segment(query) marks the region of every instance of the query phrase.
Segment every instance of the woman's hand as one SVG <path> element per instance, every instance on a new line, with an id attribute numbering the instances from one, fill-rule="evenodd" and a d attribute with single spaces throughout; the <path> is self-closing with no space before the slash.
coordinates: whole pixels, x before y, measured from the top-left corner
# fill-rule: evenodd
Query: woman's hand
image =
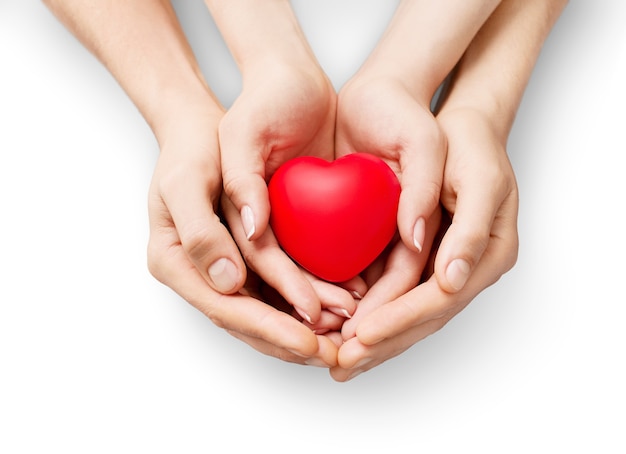
<path id="1" fill-rule="evenodd" d="M 356 336 L 347 339 L 339 351 L 339 365 L 330 372 L 337 381 L 347 380 L 401 353 L 427 336 L 439 330 L 484 289 L 495 282 L 515 264 L 518 246 L 517 227 L 518 193 L 514 175 L 500 136 L 493 130 L 493 123 L 474 111 L 456 110 L 440 114 L 438 120 L 447 138 L 448 148 L 446 167 L 441 197 L 446 213 L 443 229 L 445 233 L 441 245 L 431 253 L 435 258 L 435 270 L 448 260 L 451 251 L 466 250 L 468 244 L 473 254 L 470 259 L 473 270 L 462 289 L 452 293 L 445 290 L 434 274 L 428 280 L 403 294 L 386 283 L 395 280 L 393 274 L 402 274 L 402 266 L 394 272 L 385 272 L 366 294 L 353 319 L 356 326 L 351 327 Z M 356 319 L 364 304 L 373 308 L 364 318 Z M 410 259 L 405 266 L 411 266 Z"/>
<path id="2" fill-rule="evenodd" d="M 244 89 L 220 123 L 219 134 L 224 191 L 226 196 L 224 206 L 227 221 L 248 266 L 287 300 L 307 323 L 315 325 L 319 322 L 324 308 L 333 307 L 335 312 L 352 314 L 355 302 L 348 292 L 338 287 L 336 291 L 323 296 L 317 294 L 310 278 L 280 249 L 268 224 L 270 211 L 267 183 L 278 167 L 288 160 L 305 155 L 316 156 L 331 161 L 334 154 L 334 138 L 336 94 L 329 80 L 320 67 L 299 26 L 288 1 L 250 3 L 246 1 L 235 0 L 224 2 L 207 0 L 207 3 L 242 73 Z"/>

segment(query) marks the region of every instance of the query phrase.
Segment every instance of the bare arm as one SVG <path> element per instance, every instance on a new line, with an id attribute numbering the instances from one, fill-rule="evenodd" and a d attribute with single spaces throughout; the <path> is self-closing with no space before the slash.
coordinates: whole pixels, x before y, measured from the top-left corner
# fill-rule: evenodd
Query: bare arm
<path id="1" fill-rule="evenodd" d="M 446 138 L 447 153 L 440 201 L 452 218 L 435 257 L 435 274 L 425 282 L 375 308 L 354 327 L 356 338 L 347 340 L 339 350 L 339 366 L 331 371 L 334 378 L 341 381 L 351 378 L 404 351 L 412 345 L 439 330 L 487 287 L 495 282 L 515 264 L 518 247 L 517 227 L 518 197 L 515 177 L 506 153 L 506 141 L 525 88 L 545 39 L 566 4 L 566 0 L 503 0 L 472 41 L 457 67 L 436 120 Z M 372 304 L 366 295 L 358 308 Z M 359 310 L 349 323 L 359 317 Z M 375 291 L 375 283 L 368 294 Z"/>
<path id="2" fill-rule="evenodd" d="M 568 2 L 567 0 L 505 0 L 473 40 L 457 67 L 442 104 L 447 111 L 459 108 L 473 108 L 481 111 L 497 124 L 502 138 L 508 136 L 521 100 L 544 42 Z"/>
<path id="3" fill-rule="evenodd" d="M 168 118 L 167 113 L 182 109 L 186 99 L 201 97 L 216 113 L 222 110 L 217 100 L 211 93 L 203 79 L 197 63 L 182 31 L 169 1 L 139 0 L 130 2 L 118 0 L 95 2 L 84 2 L 77 0 L 45 0 L 44 2 L 60 20 L 107 68 L 118 81 L 155 132 L 160 135 Z"/>
<path id="4" fill-rule="evenodd" d="M 244 295 L 257 294 L 249 287 L 239 293 L 246 279 L 247 270 L 233 238 L 216 213 L 222 190 L 222 177 L 217 130 L 225 112 L 204 80 L 170 3 L 164 0 L 104 0 L 96 2 L 85 2 L 78 0 L 47 0 L 46 4 L 78 39 L 100 60 L 118 81 L 151 127 L 159 143 L 160 153 L 150 187 L 148 205 L 150 228 L 148 251 L 148 265 L 153 275 L 210 318 L 215 324 L 264 353 L 290 361 L 304 363 L 311 359 L 315 362 L 331 365 L 336 362 L 336 348 L 328 342 L 320 345 L 310 329 L 292 317 L 257 299 Z"/>
<path id="5" fill-rule="evenodd" d="M 422 100 L 430 100 L 435 91 L 461 57 L 467 47 L 481 27 L 502 0 L 453 0 L 449 1 L 411 0 L 402 0 L 391 22 L 376 48 L 366 62 L 363 69 L 374 74 L 391 75 L 402 80 L 411 93 Z"/>

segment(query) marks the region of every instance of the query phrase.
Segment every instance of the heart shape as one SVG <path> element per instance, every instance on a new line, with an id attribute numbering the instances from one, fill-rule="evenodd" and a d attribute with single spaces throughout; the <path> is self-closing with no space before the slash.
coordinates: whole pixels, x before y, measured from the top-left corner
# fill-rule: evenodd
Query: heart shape
<path id="1" fill-rule="evenodd" d="M 391 240 L 396 230 L 400 185 L 396 175 L 385 162 L 373 155 L 364 153 L 354 153 L 342 157 L 332 162 L 310 156 L 295 158 L 283 164 L 272 177 L 268 186 L 271 209 L 270 224 L 279 243 L 285 252 L 305 269 L 323 279 L 332 282 L 346 281 L 356 276 L 375 260 Z"/>

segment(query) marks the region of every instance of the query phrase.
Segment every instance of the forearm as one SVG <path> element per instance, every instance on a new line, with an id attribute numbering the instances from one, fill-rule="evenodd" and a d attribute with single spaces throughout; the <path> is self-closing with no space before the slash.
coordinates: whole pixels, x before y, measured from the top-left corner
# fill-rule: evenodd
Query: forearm
<path id="1" fill-rule="evenodd" d="M 362 69 L 372 75 L 391 75 L 400 79 L 417 98 L 429 102 L 438 87 L 461 57 L 477 32 L 502 0 L 450 0 L 446 1 L 414 0 L 403 0 L 398 7 L 397 11 L 375 50 Z"/>
<path id="2" fill-rule="evenodd" d="M 508 136 L 521 100 L 544 42 L 567 3 L 567 0 L 504 0 L 474 39 L 457 67 L 448 87 L 442 103 L 442 109 L 447 110 L 466 108 L 477 110 L 487 117 L 496 127 L 496 131 L 504 141 Z"/>
<path id="3" fill-rule="evenodd" d="M 263 65 L 288 62 L 294 65 L 302 65 L 317 64 L 316 59 L 304 35 L 288 0 L 266 0 L 262 1 L 254 0 L 204 0 L 212 15 L 239 68 L 245 73 L 249 69 L 253 69 L 258 62 Z"/>
<path id="4" fill-rule="evenodd" d="M 127 93 L 155 132 L 161 131 L 172 115 L 182 110 L 187 102 L 203 100 L 208 108 L 220 111 L 221 107 L 206 85 L 191 49 L 186 40 L 169 1 L 163 0 L 112 0 L 96 2 L 84 2 L 80 0 L 45 0 L 44 2 L 59 19 L 107 68 Z"/>

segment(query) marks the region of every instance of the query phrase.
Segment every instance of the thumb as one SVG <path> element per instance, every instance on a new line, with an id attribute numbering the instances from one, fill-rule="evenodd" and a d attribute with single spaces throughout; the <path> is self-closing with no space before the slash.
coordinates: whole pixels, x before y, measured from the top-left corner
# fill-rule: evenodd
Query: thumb
<path id="1" fill-rule="evenodd" d="M 239 212 L 243 228 L 248 240 L 257 239 L 263 234 L 269 222 L 270 208 L 265 169 L 264 151 L 261 145 L 249 139 L 249 135 L 233 129 L 228 122 L 228 118 L 224 117 L 220 130 L 221 163 L 224 192 Z"/>
<path id="2" fill-rule="evenodd" d="M 474 190 L 470 192 L 459 190 L 451 225 L 445 233 L 435 259 L 435 274 L 440 287 L 447 292 L 454 293 L 462 289 L 480 260 L 489 243 L 493 223 L 497 212 L 502 202 L 501 198 L 495 198 L 488 185 L 476 185 Z"/>
<path id="3" fill-rule="evenodd" d="M 403 242 L 409 249 L 421 252 L 425 245 L 427 221 L 439 205 L 446 154 L 445 141 L 442 135 L 436 133 L 429 141 L 420 141 L 428 146 L 414 146 L 411 150 L 407 150 L 401 161 L 401 192 L 398 210 L 398 229 Z"/>
<path id="4" fill-rule="evenodd" d="M 170 190 L 163 188 L 159 197 L 151 197 L 151 231 L 157 236 L 164 236 L 173 221 L 177 237 L 187 257 L 213 289 L 223 294 L 234 293 L 242 287 L 246 278 L 246 268 L 236 244 L 227 229 L 213 209 L 211 194 L 207 191 L 206 176 L 195 172 L 190 172 L 184 180 L 180 181 Z M 156 205 L 162 200 L 165 207 Z M 171 222 L 167 219 L 171 215 Z M 169 244 L 176 239 L 171 239 Z"/>

